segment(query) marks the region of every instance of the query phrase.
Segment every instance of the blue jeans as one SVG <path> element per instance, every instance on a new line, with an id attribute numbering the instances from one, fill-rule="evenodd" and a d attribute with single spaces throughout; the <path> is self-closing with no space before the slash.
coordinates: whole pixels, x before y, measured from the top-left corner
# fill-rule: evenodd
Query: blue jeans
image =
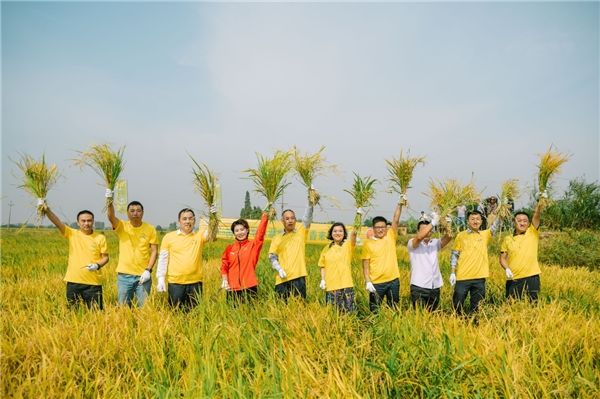
<path id="1" fill-rule="evenodd" d="M 118 291 L 118 301 L 119 305 L 126 304 L 131 307 L 134 295 L 137 299 L 137 306 L 140 307 L 144 304 L 151 290 L 151 280 L 147 281 L 141 285 L 139 283 L 140 276 L 130 275 L 131 274 L 118 273 L 117 283 Z"/>

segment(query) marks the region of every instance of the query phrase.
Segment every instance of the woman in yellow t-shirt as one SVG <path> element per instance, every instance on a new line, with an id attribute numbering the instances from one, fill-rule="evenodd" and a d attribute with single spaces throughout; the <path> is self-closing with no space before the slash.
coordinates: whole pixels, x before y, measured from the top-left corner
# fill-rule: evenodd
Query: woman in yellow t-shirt
<path id="1" fill-rule="evenodd" d="M 352 231 L 350 240 L 347 240 L 348 235 L 345 224 L 338 222 L 333 224 L 329 230 L 327 238 L 332 242 L 324 248 L 321 253 L 318 264 L 321 269 L 321 277 L 320 288 L 326 291 L 326 303 L 332 304 L 338 309 L 345 312 L 355 311 L 356 307 L 355 302 L 355 296 L 351 271 L 351 265 L 354 248 L 356 244 L 356 231 Z"/>

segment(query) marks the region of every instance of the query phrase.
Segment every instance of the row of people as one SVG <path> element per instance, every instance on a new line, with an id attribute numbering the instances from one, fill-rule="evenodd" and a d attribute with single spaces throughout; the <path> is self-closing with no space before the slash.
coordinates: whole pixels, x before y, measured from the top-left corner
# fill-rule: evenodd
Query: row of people
<path id="1" fill-rule="evenodd" d="M 141 202 L 133 201 L 127 207 L 127 222 L 117 218 L 112 204 L 107 207 L 108 218 L 119 240 L 119 261 L 117 267 L 118 303 L 131 306 L 136 301 L 138 307 L 143 305 L 151 291 L 151 275 L 157 259 L 157 292 L 168 292 L 168 300 L 171 305 L 188 309 L 196 305 L 202 293 L 203 270 L 202 249 L 212 235 L 208 230 L 194 231 L 196 220 L 193 209 L 184 208 L 178 213 L 179 229 L 165 235 L 158 250 L 158 236 L 154 227 L 143 221 L 144 210 Z M 77 213 L 78 231 L 67 226 L 48 208 L 47 217 L 69 241 L 69 258 L 65 280 L 67 284 L 67 299 L 70 304 L 83 300 L 88 306 L 103 307 L 101 279 L 98 272 L 109 260 L 105 236 L 93 231 L 94 215 L 88 209 Z M 489 276 L 488 245 L 499 224 L 495 221 L 488 230 L 480 230 L 483 216 L 477 210 L 467 213 L 467 229 L 457 234 L 452 250 L 450 282 L 453 287 L 453 308 L 462 314 L 466 300 L 470 296 L 470 312 L 476 311 L 485 295 L 486 280 Z M 370 309 L 375 312 L 383 302 L 395 308 L 400 298 L 399 270 L 396 248 L 397 232 L 402 209 L 407 204 L 404 194 L 398 201 L 390 226 L 384 216 L 373 217 L 373 235 L 364 242 L 360 255 Z M 537 259 L 540 217 L 543 202 L 539 201 L 530 224 L 527 213 L 517 212 L 514 217 L 514 235 L 505 237 L 501 247 L 500 264 L 506 271 L 508 297 L 520 297 L 524 292 L 531 300 L 536 300 L 540 287 L 540 271 Z M 313 207 L 309 205 L 301 223 L 297 223 L 295 212 L 289 208 L 282 212 L 283 233 L 273 238 L 268 253 L 268 259 L 275 273 L 275 293 L 285 299 L 295 295 L 306 299 L 306 269 L 305 246 L 313 215 Z M 431 237 L 440 217 L 433 212 L 432 217 L 419 221 L 416 236 L 409 240 L 408 249 L 411 267 L 410 294 L 413 305 L 420 304 L 432 310 L 438 309 L 443 281 L 439 266 L 438 253 L 454 239 L 447 231 L 440 239 Z M 249 225 L 245 219 L 236 220 L 230 227 L 236 240 L 224 250 L 221 259 L 222 287 L 230 298 L 244 299 L 256 297 L 259 283 L 255 271 L 264 241 L 268 220 L 267 211 L 262 214 L 254 239 L 249 239 Z M 349 236 L 345 224 L 338 222 L 330 227 L 328 237 L 331 242 L 322 249 L 318 262 L 321 272 L 320 288 L 325 291 L 326 301 L 344 311 L 353 311 L 356 307 L 351 265 L 357 238 L 354 230 Z"/>

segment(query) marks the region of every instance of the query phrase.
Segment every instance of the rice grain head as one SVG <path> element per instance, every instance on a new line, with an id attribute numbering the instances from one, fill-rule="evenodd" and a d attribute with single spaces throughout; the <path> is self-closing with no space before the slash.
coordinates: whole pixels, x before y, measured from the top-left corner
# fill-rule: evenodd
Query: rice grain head
<path id="1" fill-rule="evenodd" d="M 570 156 L 558 152 L 553 150 L 551 145 L 548 150 L 540 156 L 540 161 L 538 167 L 538 186 L 540 192 L 546 191 L 549 183 L 555 174 L 560 172 L 561 166 L 569 160 Z"/>
<path id="2" fill-rule="evenodd" d="M 449 179 L 445 181 L 436 183 L 433 179 L 430 182 L 430 195 L 432 208 L 437 210 L 441 217 L 440 224 L 445 228 L 450 229 L 445 220 L 445 216 L 449 216 L 453 213 L 457 206 L 480 201 L 481 195 L 476 189 L 472 182 L 464 186 L 454 179 Z"/>
<path id="3" fill-rule="evenodd" d="M 91 145 L 88 150 L 79 152 L 79 158 L 75 159 L 74 163 L 81 167 L 88 166 L 98 174 L 104 181 L 105 187 L 113 191 L 122 172 L 124 167 L 124 145 L 114 152 L 108 144 Z M 113 202 L 113 198 L 107 198 L 106 206 Z"/>
<path id="4" fill-rule="evenodd" d="M 293 158 L 293 167 L 301 182 L 308 189 L 308 199 L 311 205 L 315 206 L 319 203 L 321 196 L 313 186 L 315 178 L 320 175 L 324 175 L 327 170 L 335 171 L 335 165 L 328 165 L 323 154 L 326 146 L 322 146 L 315 154 L 302 154 L 295 145 L 292 150 Z"/>
<path id="5" fill-rule="evenodd" d="M 270 158 L 257 153 L 257 157 L 258 163 L 256 168 L 246 169 L 243 172 L 248 174 L 248 178 L 254 183 L 255 187 L 254 191 L 264 196 L 268 204 L 271 208 L 269 213 L 272 220 L 274 218 L 274 214 L 271 210 L 276 201 L 283 195 L 285 189 L 290 183 L 285 180 L 287 176 L 293 168 L 293 164 L 290 151 L 278 151 Z"/>
<path id="6" fill-rule="evenodd" d="M 191 155 L 190 157 L 194 164 L 192 171 L 194 176 L 193 180 L 195 189 L 199 192 L 204 201 L 205 205 L 209 209 L 214 206 L 218 206 L 219 187 L 219 183 L 215 173 L 208 168 L 204 163 L 198 163 Z M 220 217 L 218 212 L 212 214 L 209 210 L 209 218 L 208 227 L 210 235 L 210 241 L 214 240 L 218 232 L 218 228 L 220 223 Z"/>
<path id="7" fill-rule="evenodd" d="M 377 180 L 369 176 L 365 177 L 362 177 L 358 174 L 354 172 L 354 179 L 352 187 L 343 191 L 347 192 L 353 198 L 355 207 L 364 209 L 370 207 L 375 196 L 375 190 L 374 186 Z M 362 221 L 362 215 L 357 213 L 355 217 L 354 224 L 355 228 L 360 228 Z"/>
<path id="8" fill-rule="evenodd" d="M 425 165 L 425 157 L 410 157 L 410 153 L 409 151 L 405 157 L 401 150 L 399 158 L 393 158 L 390 160 L 386 160 L 390 183 L 390 191 L 402 194 L 406 193 L 412 179 L 415 167 L 420 164 Z"/>
<path id="9" fill-rule="evenodd" d="M 45 160 L 44 154 L 39 161 L 26 154 L 22 154 L 19 161 L 14 162 L 22 173 L 22 184 L 18 187 L 23 189 L 36 198 L 45 199 L 48 193 L 57 181 L 59 176 L 58 169 L 56 164 L 48 165 Z M 36 212 L 39 218 L 44 216 L 48 207 L 45 203 L 37 206 Z"/>

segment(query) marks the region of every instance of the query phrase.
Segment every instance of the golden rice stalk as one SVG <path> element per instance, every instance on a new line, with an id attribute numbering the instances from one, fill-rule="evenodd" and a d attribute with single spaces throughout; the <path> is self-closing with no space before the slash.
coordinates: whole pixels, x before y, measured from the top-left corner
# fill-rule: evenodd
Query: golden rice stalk
<path id="1" fill-rule="evenodd" d="M 319 194 L 313 187 L 313 182 L 318 175 L 323 175 L 326 170 L 335 170 L 335 165 L 327 165 L 323 153 L 325 146 L 322 146 L 315 154 L 306 154 L 304 155 L 294 146 L 292 150 L 293 158 L 293 167 L 300 180 L 308 190 L 308 198 L 311 205 L 316 206 L 319 202 L 321 196 Z"/>
<path id="2" fill-rule="evenodd" d="M 463 186 L 456 180 L 450 179 L 443 182 L 437 183 L 431 179 L 430 184 L 430 195 L 432 208 L 437 210 L 440 216 L 440 223 L 444 229 L 450 230 L 446 224 L 445 217 L 452 214 L 456 207 L 462 204 L 466 204 L 475 202 L 479 202 L 481 195 L 476 189 L 473 182 Z"/>
<path id="3" fill-rule="evenodd" d="M 39 161 L 28 155 L 23 154 L 18 162 L 15 163 L 22 173 L 22 183 L 19 187 L 30 193 L 36 198 L 45 199 L 52 186 L 56 183 L 59 176 L 58 169 L 55 164 L 47 165 L 44 154 Z M 44 203 L 37 206 L 37 214 L 40 218 L 44 216 L 48 206 Z"/>
<path id="4" fill-rule="evenodd" d="M 218 212 L 210 212 L 210 207 L 218 207 L 219 185 L 218 180 L 214 172 L 209 169 L 205 164 L 198 163 L 191 155 L 190 157 L 194 164 L 192 171 L 194 176 L 194 185 L 196 189 L 200 194 L 209 210 L 208 230 L 211 235 L 209 239 L 214 240 L 218 232 L 220 221 L 220 216 Z"/>
<path id="5" fill-rule="evenodd" d="M 352 187 L 348 190 L 343 190 L 353 197 L 355 208 L 365 208 L 370 207 L 374 198 L 375 194 L 374 186 L 377 180 L 368 176 L 363 178 L 358 174 L 354 172 L 354 179 Z M 357 213 L 355 217 L 354 224 L 355 227 L 360 228 L 362 221 L 362 215 Z"/>
<path id="6" fill-rule="evenodd" d="M 120 175 L 123 172 L 124 162 L 123 156 L 124 152 L 124 146 L 120 147 L 117 151 L 113 151 L 108 144 L 102 144 L 98 145 L 93 145 L 86 151 L 79 151 L 80 157 L 75 160 L 75 164 L 81 167 L 88 166 L 98 174 L 104 181 L 105 187 L 114 190 Z M 106 206 L 113 202 L 113 198 L 107 198 Z"/>
<path id="7" fill-rule="evenodd" d="M 273 205 L 283 194 L 285 189 L 290 183 L 286 181 L 286 177 L 292 169 L 293 165 L 290 152 L 276 151 L 273 157 L 269 158 L 257 153 L 258 164 L 256 169 L 247 169 L 242 172 L 249 174 L 249 179 L 253 181 L 255 187 L 254 191 L 264 196 L 268 204 Z M 270 212 L 271 219 L 274 218 L 274 213 Z"/>
<path id="8" fill-rule="evenodd" d="M 509 220 L 512 218 L 512 214 L 511 207 L 508 200 L 515 200 L 519 197 L 520 193 L 517 179 L 510 179 L 503 182 L 501 192 L 500 198 L 500 202 L 498 208 L 497 215 L 503 220 Z"/>
<path id="9" fill-rule="evenodd" d="M 406 193 L 413 176 L 414 168 L 419 164 L 425 165 L 425 157 L 410 157 L 410 152 L 405 157 L 401 150 L 399 158 L 393 158 L 390 160 L 386 160 L 388 173 L 389 173 L 389 181 L 391 182 L 390 189 L 400 194 L 404 194 Z"/>
<path id="10" fill-rule="evenodd" d="M 540 162 L 538 166 L 539 173 L 538 178 L 538 184 L 540 192 L 546 191 L 549 182 L 554 174 L 559 173 L 561 166 L 568 161 L 569 157 L 570 156 L 554 151 L 553 150 L 551 145 L 550 147 L 545 153 L 540 155 Z"/>

